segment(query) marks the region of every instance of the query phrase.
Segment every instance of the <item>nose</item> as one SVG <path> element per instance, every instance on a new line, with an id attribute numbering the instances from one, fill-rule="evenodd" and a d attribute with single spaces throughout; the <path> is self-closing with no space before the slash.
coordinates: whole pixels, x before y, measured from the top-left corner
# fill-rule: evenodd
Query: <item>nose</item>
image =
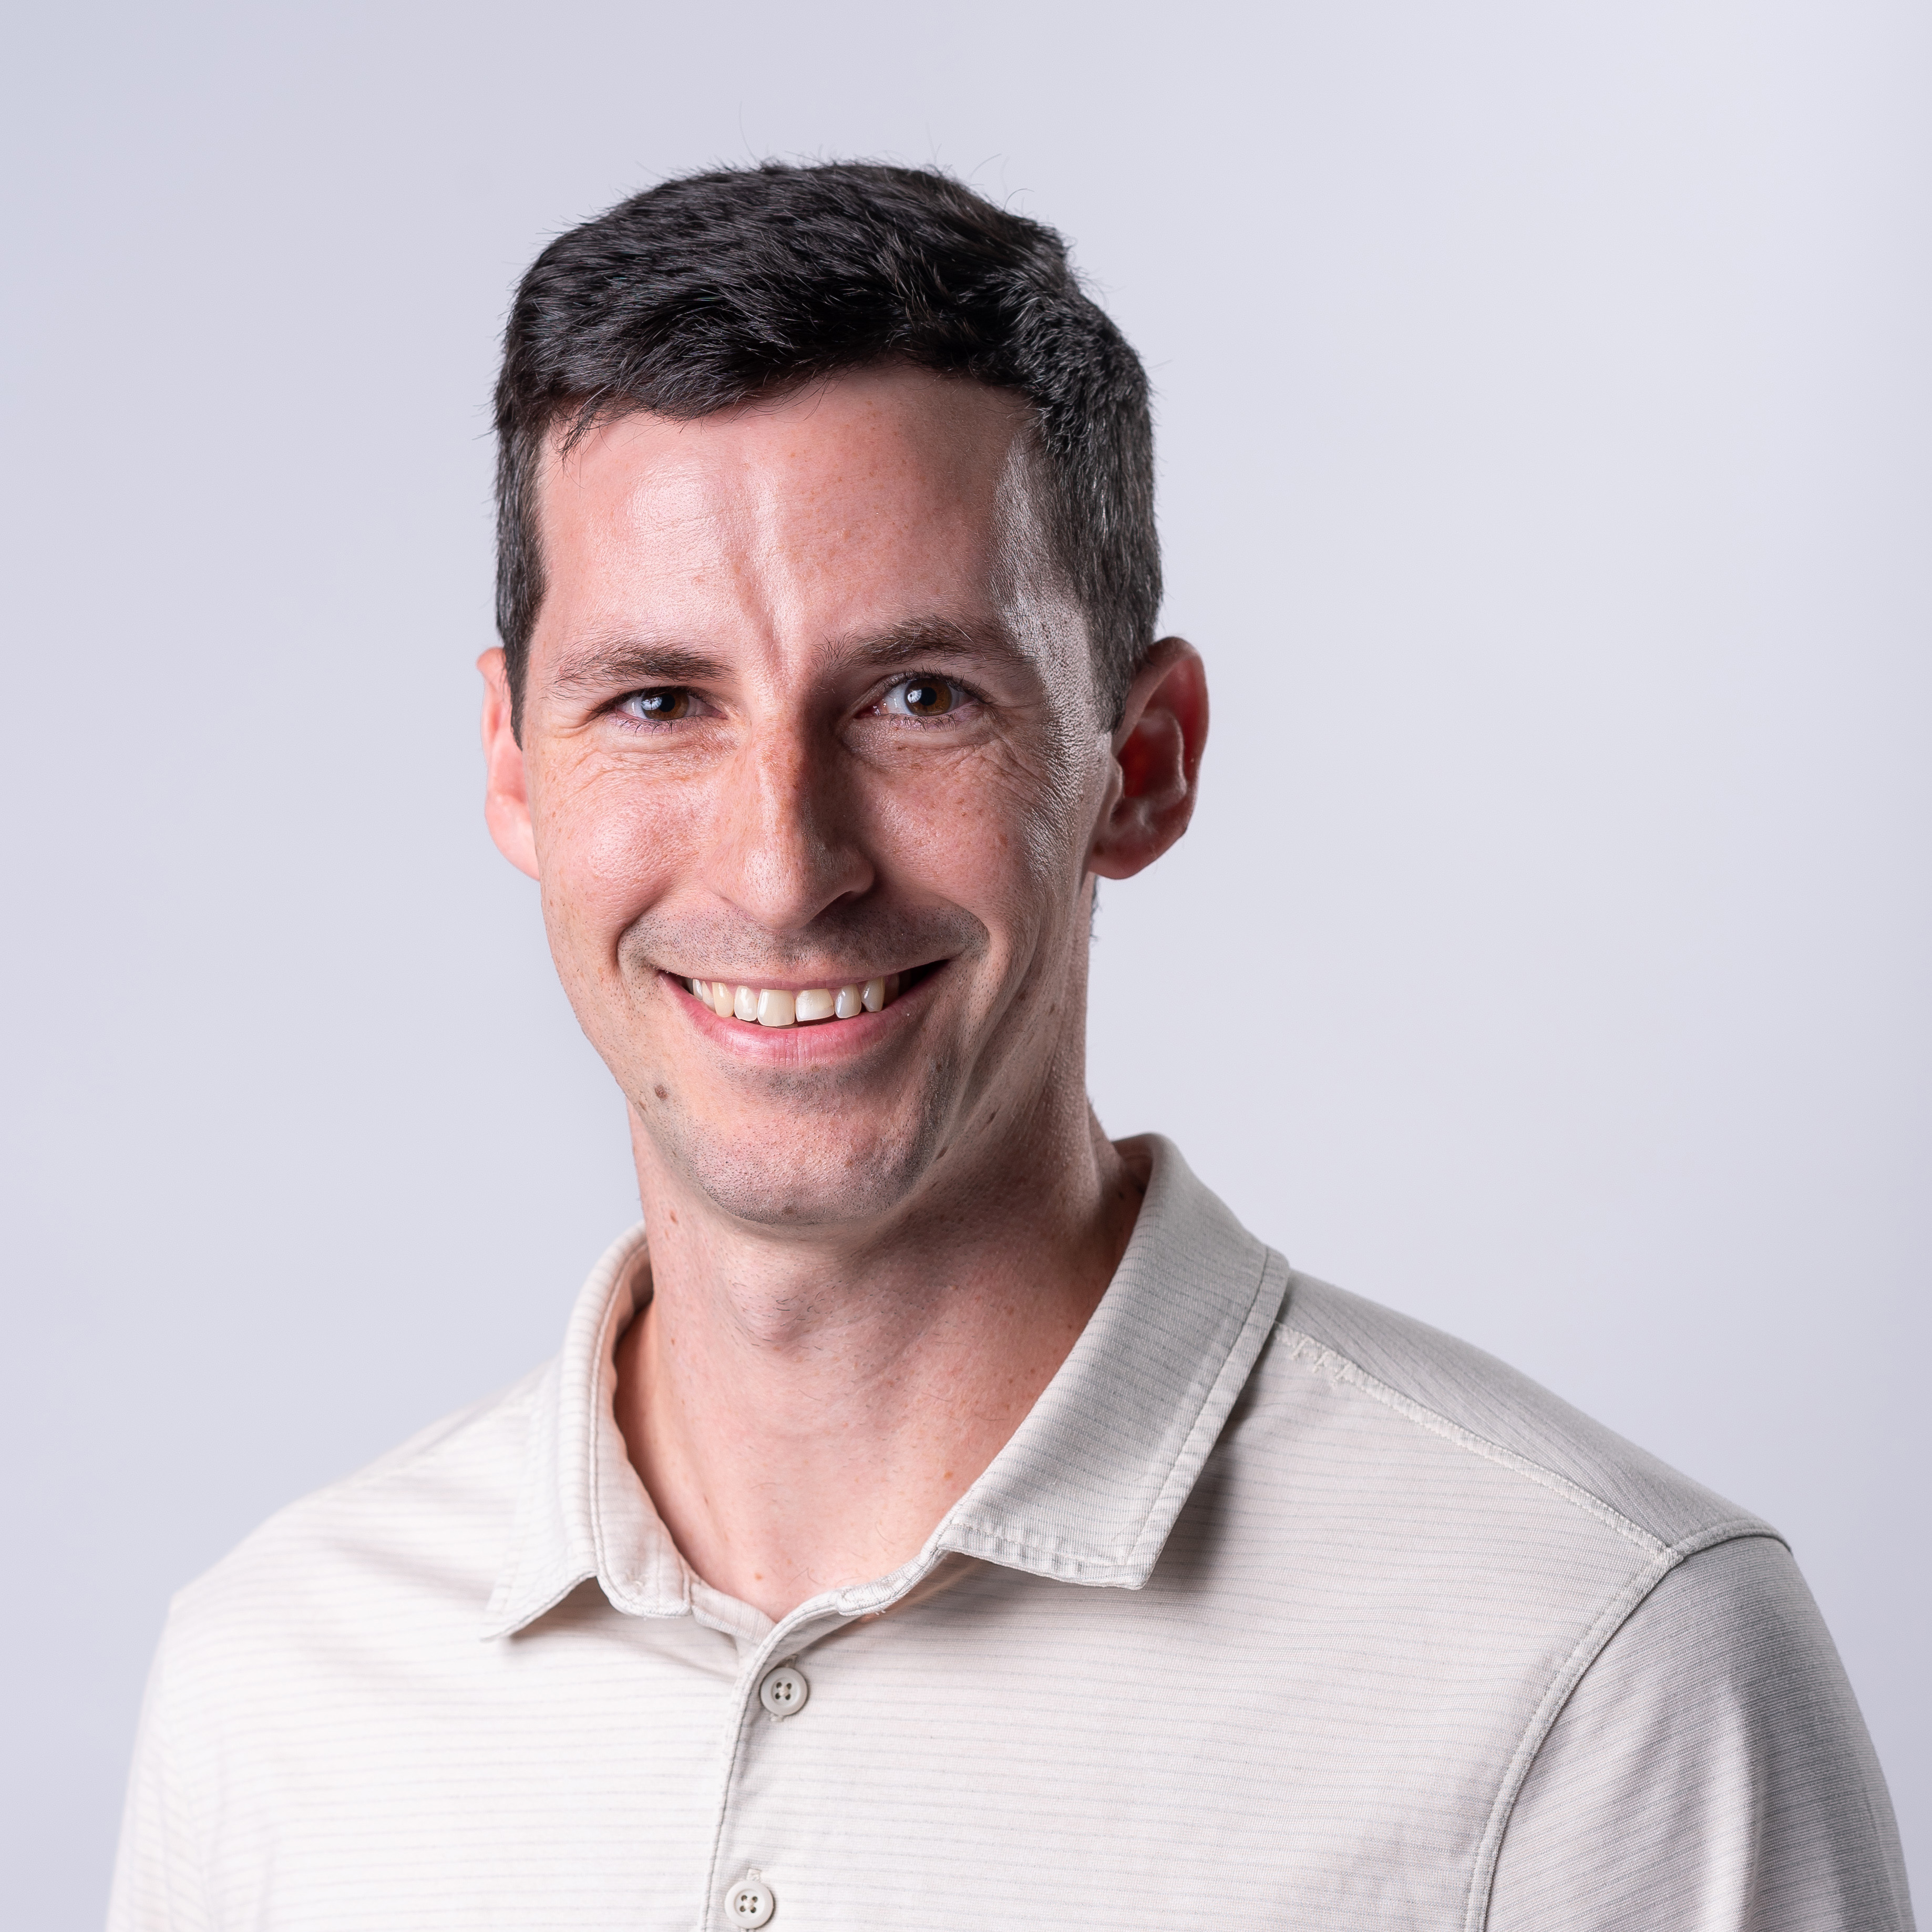
<path id="1" fill-rule="evenodd" d="M 839 746 L 828 732 L 814 731 L 808 721 L 796 717 L 758 729 L 742 744 L 723 775 L 722 793 L 713 799 L 710 869 L 712 888 L 755 925 L 776 934 L 797 935 L 842 898 L 862 895 L 872 886 L 876 874 L 860 836 L 858 803 Z"/>

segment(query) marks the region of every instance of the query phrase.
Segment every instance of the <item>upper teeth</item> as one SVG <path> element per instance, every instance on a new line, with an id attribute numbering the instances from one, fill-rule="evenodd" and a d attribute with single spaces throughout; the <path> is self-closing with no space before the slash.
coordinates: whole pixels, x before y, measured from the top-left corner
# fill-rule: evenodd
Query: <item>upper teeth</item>
<path id="1" fill-rule="evenodd" d="M 828 988 L 810 988 L 795 992 L 786 988 L 764 988 L 692 978 L 686 982 L 694 997 L 707 1003 L 718 1016 L 777 1028 L 832 1018 L 850 1019 L 864 1012 L 878 1012 L 895 997 L 899 988 L 900 975 L 895 974 Z"/>

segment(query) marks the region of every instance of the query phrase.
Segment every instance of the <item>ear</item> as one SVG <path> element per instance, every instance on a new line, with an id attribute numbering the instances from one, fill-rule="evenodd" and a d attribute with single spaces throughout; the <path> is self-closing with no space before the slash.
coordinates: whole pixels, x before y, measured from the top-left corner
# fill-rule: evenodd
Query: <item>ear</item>
<path id="1" fill-rule="evenodd" d="M 1113 764 L 1106 805 L 1096 826 L 1087 862 L 1088 871 L 1101 878 L 1123 880 L 1138 872 L 1171 847 L 1186 830 L 1195 807 L 1198 769 L 1208 733 L 1209 708 L 1204 668 L 1198 652 L 1183 639 L 1168 637 L 1156 645 L 1133 681 L 1111 742 Z"/>
<path id="2" fill-rule="evenodd" d="M 482 718 L 482 736 L 486 766 L 485 819 L 499 850 L 516 867 L 534 879 L 538 876 L 525 758 L 512 727 L 512 709 L 503 650 L 496 647 L 482 652 L 476 664 L 485 684 Z"/>

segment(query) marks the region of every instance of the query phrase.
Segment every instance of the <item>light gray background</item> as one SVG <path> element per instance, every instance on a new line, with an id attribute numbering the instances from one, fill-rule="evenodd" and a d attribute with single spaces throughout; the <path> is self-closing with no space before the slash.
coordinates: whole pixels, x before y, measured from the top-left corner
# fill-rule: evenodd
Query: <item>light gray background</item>
<path id="1" fill-rule="evenodd" d="M 1932 38 L 1924 8 L 1855 4 L 1029 5 L 44 7 L 10 26 L 6 109 L 5 812 L 4 1876 L 8 1922 L 61 1929 L 98 1922 L 140 1681 L 167 1596 L 274 1508 L 548 1354 L 582 1271 L 633 1209 L 620 1104 L 554 986 L 530 887 L 494 855 L 481 823 L 472 656 L 490 640 L 487 393 L 507 290 L 544 239 L 665 172 L 772 153 L 936 159 L 1064 229 L 1158 384 L 1171 623 L 1206 651 L 1219 706 L 1196 831 L 1154 874 L 1105 896 L 1091 1026 L 1095 1096 L 1112 1130 L 1165 1129 L 1245 1218 L 1304 1266 L 1475 1340 L 1785 1529 L 1822 1602 L 1881 1749 L 1924 1894 L 1932 1871 L 1927 1645 L 1928 972 Z"/>

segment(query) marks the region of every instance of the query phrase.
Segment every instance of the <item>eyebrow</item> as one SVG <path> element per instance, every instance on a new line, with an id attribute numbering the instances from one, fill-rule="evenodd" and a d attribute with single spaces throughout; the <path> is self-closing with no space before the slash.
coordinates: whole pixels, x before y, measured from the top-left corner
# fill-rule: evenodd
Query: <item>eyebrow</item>
<path id="1" fill-rule="evenodd" d="M 614 688 L 716 682 L 726 675 L 723 662 L 693 647 L 664 640 L 629 638 L 590 642 L 566 654 L 550 670 L 547 681 L 551 690 L 566 694 L 607 692 Z"/>
<path id="2" fill-rule="evenodd" d="M 701 650 L 668 639 L 622 637 L 589 640 L 563 656 L 548 674 L 548 688 L 562 694 L 592 694 L 656 685 L 703 684 L 722 681 L 728 674 L 724 661 Z M 1000 626 L 970 627 L 949 618 L 926 616 L 907 620 L 880 632 L 839 640 L 839 647 L 851 661 L 881 670 L 912 665 L 938 655 L 959 656 L 1016 666 L 1026 663 L 1025 654 Z"/>
<path id="3" fill-rule="evenodd" d="M 974 628 L 944 617 L 924 617 L 910 620 L 874 635 L 844 640 L 844 648 L 855 661 L 880 670 L 899 668 L 936 655 L 960 655 L 1013 666 L 1025 664 L 1027 656 L 1002 627 L 993 624 Z"/>

